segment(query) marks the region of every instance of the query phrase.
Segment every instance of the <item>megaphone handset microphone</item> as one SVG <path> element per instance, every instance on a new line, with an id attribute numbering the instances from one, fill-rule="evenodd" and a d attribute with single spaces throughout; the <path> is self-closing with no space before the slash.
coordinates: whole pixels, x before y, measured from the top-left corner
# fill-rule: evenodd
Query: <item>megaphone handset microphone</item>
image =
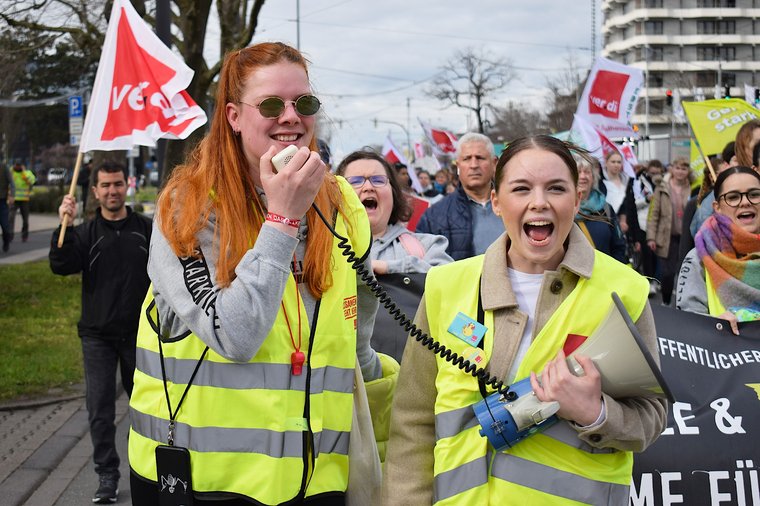
<path id="1" fill-rule="evenodd" d="M 594 333 L 566 359 L 570 371 L 576 376 L 584 376 L 584 370 L 575 358 L 577 354 L 589 356 L 599 371 L 602 379 L 602 391 L 616 398 L 639 396 L 664 397 L 674 403 L 674 398 L 618 295 L 612 292 L 613 307 Z M 559 403 L 539 401 L 531 387 L 530 378 L 526 378 L 509 386 L 509 390 L 516 395 L 518 399 L 508 399 L 496 392 L 472 406 L 481 428 L 480 434 L 486 437 L 497 451 L 505 450 L 532 435 L 547 429 L 559 421 L 556 413 L 560 408 Z"/>

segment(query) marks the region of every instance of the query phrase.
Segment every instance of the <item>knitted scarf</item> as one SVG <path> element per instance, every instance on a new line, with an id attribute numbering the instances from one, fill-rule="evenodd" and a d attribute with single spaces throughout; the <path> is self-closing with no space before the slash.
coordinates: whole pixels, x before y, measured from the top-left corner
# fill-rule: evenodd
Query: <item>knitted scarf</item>
<path id="1" fill-rule="evenodd" d="M 578 216 L 577 214 L 575 219 L 580 219 L 585 216 L 591 216 L 599 214 L 604 214 L 604 209 L 606 200 L 603 194 L 598 189 L 592 189 L 588 197 L 584 200 L 581 203 Z"/>
<path id="2" fill-rule="evenodd" d="M 739 321 L 751 321 L 760 319 L 760 234 L 751 234 L 733 223 L 729 217 L 716 213 L 706 220 L 694 239 L 698 255 L 708 274 L 717 292 L 718 297 L 725 308 L 735 314 Z"/>

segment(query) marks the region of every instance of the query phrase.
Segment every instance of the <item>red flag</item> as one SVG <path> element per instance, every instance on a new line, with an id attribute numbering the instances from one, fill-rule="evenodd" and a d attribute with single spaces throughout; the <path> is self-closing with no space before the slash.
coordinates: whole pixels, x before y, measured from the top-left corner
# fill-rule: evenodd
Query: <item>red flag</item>
<path id="1" fill-rule="evenodd" d="M 389 135 L 385 141 L 382 152 L 384 158 L 392 165 L 399 162 L 406 166 L 411 182 L 412 188 L 420 194 L 422 192 L 422 188 L 415 171 L 409 167 L 408 161 L 398 148 L 393 143 Z"/>
<path id="2" fill-rule="evenodd" d="M 425 134 L 428 139 L 431 143 L 435 151 L 440 154 L 452 154 L 456 152 L 456 147 L 457 139 L 455 135 L 449 131 L 441 129 L 434 128 L 421 120 L 419 120 Z"/>
<path id="3" fill-rule="evenodd" d="M 384 144 L 382 152 L 383 157 L 392 165 L 396 163 L 401 163 L 408 166 L 408 163 L 404 155 L 398 150 L 389 137 L 387 137 Z"/>
<path id="4" fill-rule="evenodd" d="M 415 232 L 416 226 L 422 215 L 425 211 L 430 205 L 429 201 L 419 197 L 412 195 L 408 195 L 407 197 L 413 211 L 411 216 L 406 225 L 408 230 Z"/>
<path id="5" fill-rule="evenodd" d="M 80 144 L 80 151 L 129 149 L 134 145 L 155 146 L 158 138 L 183 139 L 207 121 L 205 113 L 193 100 L 185 90 L 192 80 L 193 72 L 180 58 L 161 42 L 149 26 L 141 19 L 128 0 L 115 0 L 113 6 Z"/>
<path id="6" fill-rule="evenodd" d="M 598 159 L 602 167 L 604 167 L 605 159 L 609 153 L 616 152 L 620 154 L 623 159 L 623 166 L 625 173 L 632 177 L 635 177 L 633 166 L 636 162 L 635 156 L 629 146 L 628 151 L 614 143 L 585 118 L 575 113 L 573 123 L 571 129 L 571 137 L 573 141 L 579 144 L 590 152 L 594 157 Z"/>

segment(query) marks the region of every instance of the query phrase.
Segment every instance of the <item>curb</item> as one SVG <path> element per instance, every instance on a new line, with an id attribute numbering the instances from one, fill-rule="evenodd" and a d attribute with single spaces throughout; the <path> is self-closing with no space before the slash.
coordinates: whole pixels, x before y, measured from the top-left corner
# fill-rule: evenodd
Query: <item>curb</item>
<path id="1" fill-rule="evenodd" d="M 0 403 L 0 412 L 7 411 L 12 411 L 37 408 L 59 403 L 85 398 L 84 391 L 85 387 L 84 383 L 77 383 L 67 388 L 67 393 L 59 395 L 46 395 L 30 399 L 20 399 L 8 401 Z M 77 393 L 70 393 L 74 391 Z"/>

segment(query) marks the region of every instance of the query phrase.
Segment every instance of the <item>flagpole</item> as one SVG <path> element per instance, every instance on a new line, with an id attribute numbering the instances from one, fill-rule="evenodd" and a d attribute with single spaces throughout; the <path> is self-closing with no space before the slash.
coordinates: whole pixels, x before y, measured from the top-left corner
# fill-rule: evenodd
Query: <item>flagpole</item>
<path id="1" fill-rule="evenodd" d="M 705 157 L 701 148 L 701 147 L 696 139 L 695 138 L 691 140 L 693 140 L 698 150 L 700 155 L 705 161 L 710 173 L 712 180 L 714 184 L 716 180 L 716 175 L 714 170 L 708 157 Z"/>
<path id="2" fill-rule="evenodd" d="M 83 152 L 79 151 L 75 165 L 74 171 L 70 185 L 69 193 L 67 194 L 75 198 L 75 193 L 80 169 L 83 158 Z M 63 221 L 61 225 L 61 229 L 59 235 L 57 246 L 58 248 L 62 247 L 64 240 L 66 229 L 68 225 L 68 215 L 64 213 Z"/>

